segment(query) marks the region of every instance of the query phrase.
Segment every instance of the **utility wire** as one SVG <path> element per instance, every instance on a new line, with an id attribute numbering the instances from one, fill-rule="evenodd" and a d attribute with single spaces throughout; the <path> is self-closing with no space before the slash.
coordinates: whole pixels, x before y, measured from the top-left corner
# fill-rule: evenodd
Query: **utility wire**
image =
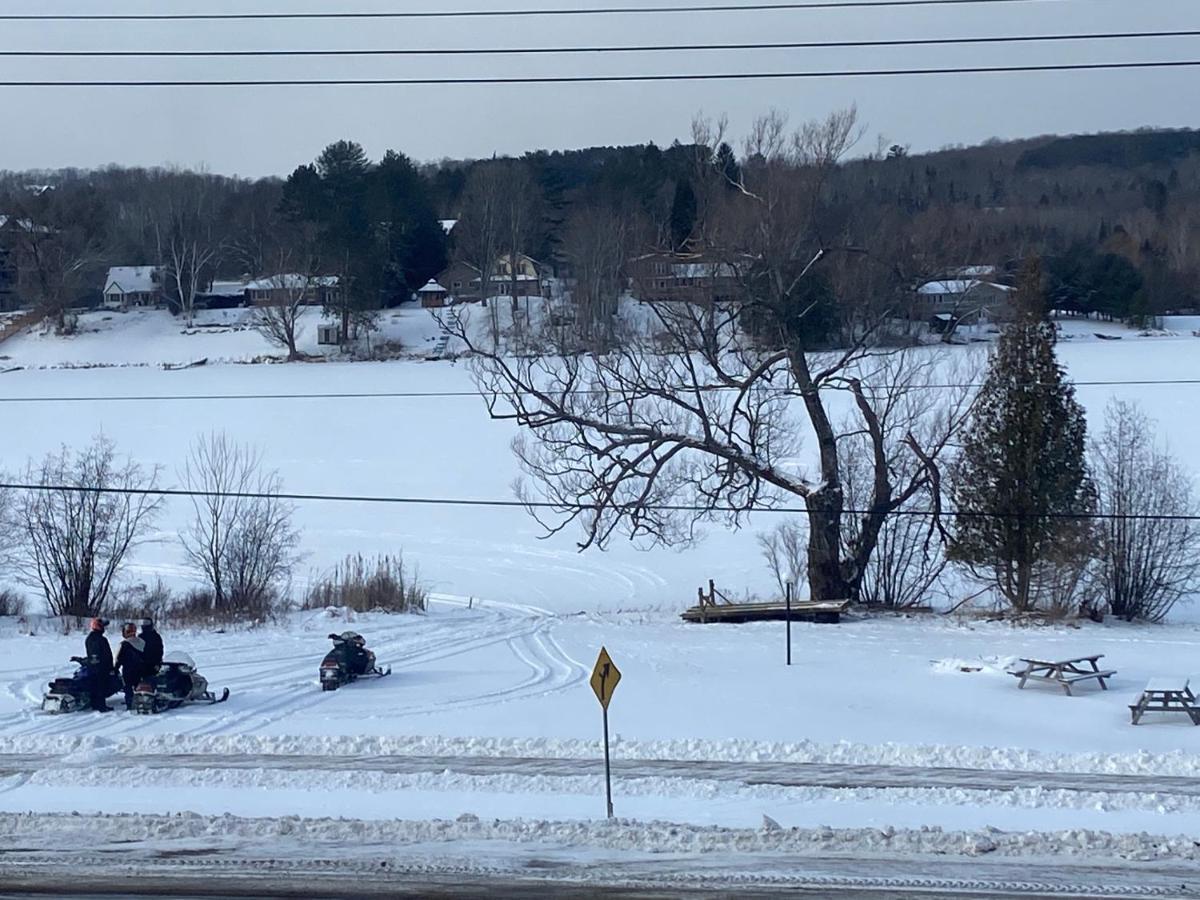
<path id="1" fill-rule="evenodd" d="M 490 508 L 546 509 L 564 512 L 582 512 L 598 510 L 597 504 L 563 504 L 546 501 L 496 500 L 490 499 L 293 493 L 203 491 L 178 488 L 128 488 L 46 484 L 0 483 L 0 490 L 21 490 L 42 493 L 65 493 L 95 495 L 148 496 L 171 498 L 269 499 L 295 502 L 326 502 L 381 505 L 410 505 Z M 1133 521 L 1200 521 L 1200 515 L 1168 514 L 1110 514 L 1090 512 L 1066 513 L 1040 512 L 1029 513 L 962 510 L 940 513 L 948 517 L 1013 519 L 1044 518 L 1064 520 Z M 664 512 L 761 513 L 806 514 L 803 508 L 762 506 L 745 508 L 729 506 L 709 507 L 685 504 L 613 504 L 610 508 L 620 511 L 639 509 Z M 910 510 L 898 509 L 887 514 L 933 518 L 940 514 L 930 510 Z M 843 515 L 878 515 L 874 510 L 845 509 Z"/>
<path id="2" fill-rule="evenodd" d="M 368 19 L 426 19 L 572 17 L 581 16 L 789 11 L 834 9 L 975 6 L 1024 3 L 1066 2 L 1066 0 L 809 0 L 809 2 L 773 2 L 738 4 L 728 3 L 712 5 L 600 6 L 574 8 L 542 9 L 517 8 L 513 9 L 395 11 L 202 13 L 85 13 L 65 14 L 43 13 L 0 13 L 0 21 L 206 21 Z"/>
<path id="3" fill-rule="evenodd" d="M 1200 29 L 1183 30 L 960 37 L 860 40 L 790 41 L 640 45 L 524 47 L 440 48 L 304 49 L 254 50 L 0 50 L 0 57 L 42 58 L 169 58 L 349 57 L 543 55 L 728 51 L 760 51 L 793 49 L 874 48 L 1050 42 L 1071 42 L 1200 37 Z"/>
<path id="4" fill-rule="evenodd" d="M 810 71 L 587 75 L 573 76 L 513 76 L 373 78 L 296 78 L 209 80 L 150 79 L 146 80 L 1 80 L 0 87 L 110 87 L 129 88 L 152 87 L 401 86 L 621 83 L 792 80 L 799 79 L 1051 72 L 1113 70 L 1191 68 L 1200 66 L 1200 59 L 1186 59 L 998 66 L 973 66 L 926 68 L 896 68 L 860 70 L 814 70 Z"/>
<path id="5" fill-rule="evenodd" d="M 493 392 L 462 391 L 412 391 L 222 394 L 121 395 L 37 396 L 0 396 L 0 404 L 72 403 L 189 402 L 212 401 L 265 401 L 379 399 L 412 399 L 477 398 L 491 396 Z M 1162 386 L 1200 386 L 1200 379 L 1105 380 L 1071 381 L 1073 387 Z M 904 386 L 903 391 L 959 389 L 980 389 L 984 383 L 929 383 Z M 702 385 L 676 388 L 679 392 L 696 393 L 732 392 L 742 388 L 725 385 Z M 796 388 L 764 386 L 761 390 L 779 394 L 800 396 Z M 584 396 L 611 393 L 597 389 L 584 389 L 566 392 L 571 396 Z M 1024 383 L 1022 387 L 1039 387 L 1034 383 Z M 549 390 L 550 395 L 559 396 L 560 392 Z M 530 396 L 522 391 L 518 396 Z"/>

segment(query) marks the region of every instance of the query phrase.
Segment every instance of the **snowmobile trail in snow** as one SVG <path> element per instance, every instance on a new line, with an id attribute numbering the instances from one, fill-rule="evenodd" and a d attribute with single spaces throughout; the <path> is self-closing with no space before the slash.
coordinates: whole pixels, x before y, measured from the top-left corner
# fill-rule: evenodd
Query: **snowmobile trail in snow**
<path id="1" fill-rule="evenodd" d="M 167 711 L 173 733 L 195 737 L 245 733 L 269 728 L 296 716 L 352 718 L 363 713 L 344 694 L 377 696 L 388 717 L 418 716 L 552 694 L 581 683 L 588 673 L 583 664 L 569 656 L 553 637 L 558 618 L 546 610 L 523 604 L 473 600 L 434 594 L 431 601 L 449 614 L 424 616 L 396 616 L 373 627 L 367 638 L 381 665 L 392 667 L 393 679 L 359 681 L 343 692 L 321 692 L 317 670 L 321 659 L 317 632 L 323 641 L 330 619 L 316 615 L 293 636 L 295 652 L 264 652 L 254 632 L 217 636 L 202 635 L 190 645 L 217 693 L 227 686 L 233 695 L 220 711 L 206 712 L 204 706 Z M 443 661 L 499 649 L 507 650 L 508 669 L 498 684 L 469 683 L 445 697 L 410 698 L 404 676 Z M 93 734 L 120 737 L 137 733 L 143 724 L 116 717 L 99 718 L 85 713 L 50 718 L 28 708 L 0 718 L 0 732 L 8 736 L 60 735 L 73 737 Z M 40 702 L 40 690 L 61 666 L 9 681 L 4 687 L 10 696 L 29 703 Z"/>

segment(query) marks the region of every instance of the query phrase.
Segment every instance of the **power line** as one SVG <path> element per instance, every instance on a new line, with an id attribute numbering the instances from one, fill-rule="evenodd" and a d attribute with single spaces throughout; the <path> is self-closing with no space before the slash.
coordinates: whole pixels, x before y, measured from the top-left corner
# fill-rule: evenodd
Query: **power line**
<path id="1" fill-rule="evenodd" d="M 877 8 L 972 6 L 1025 3 L 1065 2 L 1065 0 L 809 0 L 809 2 L 774 2 L 739 4 L 728 3 L 712 5 L 600 6 L 569 9 L 527 9 L 390 11 L 198 13 L 87 13 L 65 14 L 41 13 L 0 13 L 0 21 L 202 21 L 373 19 L 426 19 L 572 17 L 583 16 L 782 11 Z"/>
<path id="2" fill-rule="evenodd" d="M 451 56 L 606 54 L 719 51 L 758 51 L 796 49 L 873 48 L 1054 42 L 1200 37 L 1200 29 L 1184 30 L 1057 34 L 862 40 L 792 41 L 639 45 L 523 47 L 449 48 L 297 49 L 265 50 L 0 50 L 0 57 L 41 58 L 213 58 Z"/>
<path id="3" fill-rule="evenodd" d="M 899 68 L 860 70 L 821 70 L 794 72 L 752 72 L 588 75 L 572 76 L 517 76 L 374 78 L 357 78 L 189 80 L 165 79 L 137 80 L 2 80 L 0 87 L 117 87 L 121 88 L 162 87 L 417 86 L 679 82 L 783 80 L 834 78 L 1011 73 L 1188 68 L 1200 67 L 1200 60 L 1194 59 L 994 66 L 972 66 L 929 68 Z"/>
<path id="4" fill-rule="evenodd" d="M 189 402 L 216 401 L 264 401 L 382 399 L 410 399 L 479 398 L 492 392 L 462 390 L 458 391 L 381 391 L 305 393 L 205 394 L 39 396 L 0 396 L 0 404 L 72 403 Z M 1200 379 L 1141 379 L 1137 380 L 1102 380 L 1070 381 L 1073 387 L 1176 386 L 1200 386 Z M 984 383 L 945 383 L 909 384 L 903 391 L 922 390 L 977 389 L 984 387 Z M 723 385 L 703 385 L 690 387 L 678 386 L 680 393 L 708 393 L 737 391 L 742 388 Z M 763 390 L 782 395 L 799 395 L 799 391 L 793 388 L 764 386 Z M 566 392 L 572 396 L 600 395 L 606 392 L 596 388 Z M 1033 382 L 1020 386 L 1037 387 Z M 551 391 L 556 397 L 560 393 Z"/>
<path id="5" fill-rule="evenodd" d="M 597 504 L 569 504 L 544 501 L 499 500 L 493 499 L 290 493 L 205 491 L 176 488 L 127 488 L 48 484 L 0 483 L 0 490 L 123 496 L 149 496 L 165 498 L 213 498 L 247 500 L 280 500 L 292 502 L 322 502 L 381 505 L 406 505 L 484 508 L 547 509 L 563 512 L 584 512 L 597 510 Z M 1091 512 L 1000 512 L 964 510 L 940 513 L 948 517 L 1013 519 L 1046 518 L 1062 520 L 1129 521 L 1200 521 L 1200 515 L 1172 514 L 1111 514 Z M 805 508 L 763 506 L 746 508 L 727 506 L 710 507 L 686 504 L 614 504 L 611 508 L 621 512 L 639 509 L 663 512 L 724 513 L 774 513 L 800 515 L 808 514 Z M 911 510 L 897 509 L 886 514 L 931 518 L 940 514 L 931 510 Z M 878 515 L 874 510 L 844 509 L 841 514 L 859 516 Z"/>

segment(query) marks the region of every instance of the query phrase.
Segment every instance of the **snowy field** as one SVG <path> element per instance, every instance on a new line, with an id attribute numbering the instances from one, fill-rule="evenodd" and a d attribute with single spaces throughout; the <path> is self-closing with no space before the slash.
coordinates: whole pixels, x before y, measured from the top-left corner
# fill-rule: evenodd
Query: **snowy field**
<path id="1" fill-rule="evenodd" d="M 1173 718 L 1130 727 L 1127 707 L 1150 676 L 1200 676 L 1200 610 L 1186 606 L 1164 626 L 1092 625 L 1033 628 L 936 618 L 850 618 L 838 626 L 795 626 L 796 666 L 785 668 L 782 625 L 685 627 L 676 617 L 709 577 L 734 590 L 771 591 L 753 534 L 770 520 L 735 533 L 714 528 L 691 550 L 642 552 L 619 543 L 606 553 L 576 554 L 571 533 L 546 542 L 521 510 L 307 502 L 298 507 L 308 571 L 326 568 L 348 553 L 404 552 L 439 594 L 426 617 L 304 614 L 255 632 L 167 634 L 168 647 L 188 651 L 215 687 L 232 689 L 229 703 L 143 718 L 125 714 L 45 716 L 35 710 L 48 678 L 66 673 L 83 640 L 0 620 L 0 833 L 68 836 L 81 822 L 57 815 L 80 811 L 102 839 L 116 841 L 114 814 L 194 814 L 189 825 L 129 819 L 151 854 L 200 846 L 242 862 L 292 841 L 277 831 L 282 816 L 313 832 L 318 854 L 343 846 L 356 828 L 371 849 L 349 855 L 364 866 L 383 857 L 428 865 L 462 856 L 503 869 L 524 856 L 558 858 L 606 876 L 667 858 L 680 876 L 754 868 L 789 884 L 799 860 L 832 857 L 872 859 L 929 854 L 931 870 L 981 856 L 1122 866 L 1154 885 L 1149 863 L 1196 868 L 1196 846 L 1184 836 L 1200 834 L 1200 730 Z M 252 331 L 180 333 L 149 312 L 123 320 L 129 327 L 65 340 L 23 335 L 0 346 L 0 468 L 15 469 L 61 444 L 80 445 L 100 430 L 144 464 L 161 464 L 168 483 L 194 437 L 221 428 L 260 448 L 292 492 L 508 500 L 517 470 L 509 449 L 511 425 L 489 421 L 476 397 L 272 400 L 176 399 L 220 395 L 471 391 L 471 377 L 460 362 L 215 365 L 264 353 Z M 1099 341 L 1095 323 L 1069 323 L 1060 356 L 1077 382 L 1200 379 L 1200 321 L 1172 321 L 1169 334 Z M 1081 385 L 1078 395 L 1093 415 L 1114 395 L 1141 401 L 1180 457 L 1200 476 L 1197 385 Z M 1118 674 L 1107 692 L 1084 687 L 1074 698 L 1040 686 L 1020 691 L 1005 669 L 1021 656 L 1060 657 L 1099 653 Z M 364 633 L 393 676 L 323 695 L 315 679 L 328 632 L 348 627 Z M 602 644 L 625 675 L 611 709 L 620 833 L 604 822 L 598 708 L 585 679 Z M 139 551 L 133 576 L 182 586 L 191 580 L 171 539 L 187 508 L 174 504 L 160 522 L 162 541 Z M 406 309 L 394 326 L 416 347 L 429 315 Z M 155 367 L 201 358 L 211 365 L 179 372 Z"/>

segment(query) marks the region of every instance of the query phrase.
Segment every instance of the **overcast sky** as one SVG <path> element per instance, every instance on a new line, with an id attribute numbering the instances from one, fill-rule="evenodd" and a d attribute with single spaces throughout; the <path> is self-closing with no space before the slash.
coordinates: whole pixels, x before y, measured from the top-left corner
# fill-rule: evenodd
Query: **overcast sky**
<path id="1" fill-rule="evenodd" d="M 686 139 L 694 112 L 727 113 L 735 135 L 769 107 L 783 109 L 795 123 L 856 102 L 874 148 L 876 134 L 919 151 L 987 139 L 1158 126 L 1197 126 L 1198 69 L 1181 69 L 687 83 L 491 86 L 71 88 L 0 87 L 0 169 L 176 164 L 247 176 L 285 174 L 338 138 L 358 140 L 375 159 L 392 147 L 420 160 L 514 154 L 529 150 Z M 0 23 L 0 49 L 344 49 L 836 40 L 1200 28 L 1198 0 L 1033 0 L 1026 2 L 947 7 L 505 19 L 221 22 Z M 566 57 L 108 60 L 0 59 L 0 79 L 381 77 L 766 71 L 1200 58 L 1200 38 L 1006 46 L 645 54 Z M 239 2 L 138 2 L 134 0 L 5 0 L 3 12 L 175 12 L 568 8 L 585 5 L 662 5 L 686 0 L 246 0 Z"/>

